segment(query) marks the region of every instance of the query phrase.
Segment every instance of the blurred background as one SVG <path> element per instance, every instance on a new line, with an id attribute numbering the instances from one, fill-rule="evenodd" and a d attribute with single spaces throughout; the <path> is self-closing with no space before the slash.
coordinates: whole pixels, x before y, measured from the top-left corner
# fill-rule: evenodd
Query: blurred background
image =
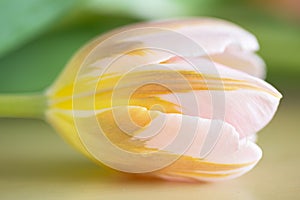
<path id="1" fill-rule="evenodd" d="M 135 22 L 184 16 L 206 16 L 223 18 L 238 24 L 251 32 L 258 38 L 261 48 L 258 52 L 267 64 L 267 81 L 276 87 L 284 96 L 276 116 L 269 126 L 260 133 L 259 143 L 264 149 L 265 157 L 254 171 L 239 180 L 231 182 L 226 185 L 210 186 L 205 186 L 205 191 L 198 188 L 188 189 L 189 195 L 193 192 L 198 192 L 199 196 L 219 195 L 224 199 L 232 199 L 232 194 L 239 195 L 245 199 L 266 199 L 270 197 L 274 199 L 299 199 L 300 155 L 299 141 L 300 95 L 300 0 L 153 0 L 149 1 L 137 0 L 7 0 L 0 0 L 0 93 L 32 92 L 44 90 L 51 84 L 75 52 L 88 41 L 99 35 L 116 27 Z M 98 171 L 98 167 L 85 161 L 82 157 L 71 150 L 56 137 L 54 131 L 46 125 L 34 120 L 24 120 L 0 119 L 0 196 L 9 197 L 18 197 L 18 192 L 13 195 L 9 191 L 22 187 L 21 194 L 49 192 L 49 188 L 57 194 L 68 192 L 69 197 L 78 189 L 84 189 L 97 196 L 96 189 L 104 195 L 113 188 L 97 181 L 104 180 L 110 184 L 114 184 L 111 176 Z M 171 190 L 180 198 L 185 186 L 174 190 L 162 186 L 159 190 L 161 195 L 167 194 L 166 191 Z M 135 187 L 143 187 L 136 182 L 131 190 L 129 185 L 124 188 L 133 194 L 137 194 Z M 73 177 L 79 184 L 69 185 Z M 88 189 L 82 186 L 80 182 L 87 185 L 92 184 Z M 153 187 L 146 182 L 145 195 L 148 187 Z M 113 185 L 120 190 L 124 187 Z M 70 165 L 79 167 L 75 168 L 70 169 Z M 220 193 L 214 193 L 216 188 Z M 66 186 L 70 190 L 63 190 Z"/>

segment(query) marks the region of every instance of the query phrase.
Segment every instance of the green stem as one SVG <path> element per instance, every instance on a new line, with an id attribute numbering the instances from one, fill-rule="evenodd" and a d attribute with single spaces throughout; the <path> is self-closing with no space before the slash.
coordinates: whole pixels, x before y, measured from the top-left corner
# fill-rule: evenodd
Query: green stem
<path id="1" fill-rule="evenodd" d="M 41 118 L 44 116 L 44 112 L 46 108 L 46 96 L 43 94 L 0 94 L 0 117 L 17 118 Z"/>

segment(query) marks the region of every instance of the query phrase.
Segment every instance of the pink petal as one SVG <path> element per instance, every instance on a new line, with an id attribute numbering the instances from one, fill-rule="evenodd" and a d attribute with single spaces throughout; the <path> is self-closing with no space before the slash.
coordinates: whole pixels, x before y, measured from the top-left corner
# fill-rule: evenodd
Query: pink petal
<path id="1" fill-rule="evenodd" d="M 261 78 L 265 78 L 265 64 L 263 60 L 258 56 L 255 54 L 251 52 L 241 51 L 234 51 L 226 50 L 225 52 L 218 54 L 210 55 L 209 58 L 216 62 L 228 67 L 245 72 L 256 77 Z"/>
<path id="2" fill-rule="evenodd" d="M 207 86 L 209 90 L 197 90 L 186 92 L 175 92 L 171 94 L 158 95 L 163 99 L 173 103 L 180 107 L 180 112 L 187 115 L 198 116 L 210 119 L 222 119 L 235 127 L 241 137 L 249 136 L 255 133 L 264 127 L 273 117 L 277 109 L 281 95 L 277 90 L 263 80 L 254 77 L 242 72 L 228 68 L 217 63 L 214 63 L 215 67 L 211 67 L 211 63 L 198 59 L 192 60 L 193 65 L 180 61 L 173 64 L 163 64 L 170 68 L 180 71 L 179 67 L 183 70 L 200 70 L 196 73 L 200 73 L 206 82 L 202 83 L 200 82 L 204 80 L 199 80 L 199 84 L 203 84 Z M 190 89 L 190 85 L 186 85 L 187 90 Z M 210 77 L 216 77 L 212 81 Z"/>

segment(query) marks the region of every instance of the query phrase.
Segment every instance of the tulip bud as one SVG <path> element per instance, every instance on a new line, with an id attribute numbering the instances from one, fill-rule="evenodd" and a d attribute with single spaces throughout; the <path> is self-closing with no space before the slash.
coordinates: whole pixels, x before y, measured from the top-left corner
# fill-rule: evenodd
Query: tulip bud
<path id="1" fill-rule="evenodd" d="M 89 43 L 78 52 L 69 63 L 64 71 L 47 92 L 48 106 L 46 113 L 47 121 L 54 126 L 61 135 L 75 147 L 91 159 L 117 170 L 130 173 L 139 173 L 156 176 L 171 180 L 189 180 L 216 181 L 238 177 L 253 168 L 262 156 L 262 152 L 255 142 L 256 133 L 269 123 L 277 109 L 281 95 L 277 90 L 263 80 L 265 73 L 264 62 L 255 53 L 259 47 L 255 37 L 234 24 L 216 19 L 197 18 L 179 20 L 144 23 L 128 26 L 114 30 L 97 38 Z"/>

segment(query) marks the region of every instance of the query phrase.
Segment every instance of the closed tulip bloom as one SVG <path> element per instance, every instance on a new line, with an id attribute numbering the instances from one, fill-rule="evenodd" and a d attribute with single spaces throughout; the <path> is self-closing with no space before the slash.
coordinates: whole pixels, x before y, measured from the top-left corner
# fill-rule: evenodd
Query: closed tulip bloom
<path id="1" fill-rule="evenodd" d="M 255 37 L 241 28 L 231 23 L 216 19 L 196 18 L 179 20 L 144 23 L 119 28 L 101 36 L 90 42 L 75 55 L 61 75 L 47 91 L 48 105 L 45 116 L 48 122 L 56 128 L 59 133 L 76 148 L 93 160 L 120 171 L 155 176 L 170 180 L 185 180 L 216 181 L 238 177 L 253 168 L 262 157 L 262 151 L 255 141 L 256 133 L 269 123 L 277 109 L 281 95 L 276 89 L 264 81 L 265 67 L 261 58 L 255 54 L 259 47 Z"/>

